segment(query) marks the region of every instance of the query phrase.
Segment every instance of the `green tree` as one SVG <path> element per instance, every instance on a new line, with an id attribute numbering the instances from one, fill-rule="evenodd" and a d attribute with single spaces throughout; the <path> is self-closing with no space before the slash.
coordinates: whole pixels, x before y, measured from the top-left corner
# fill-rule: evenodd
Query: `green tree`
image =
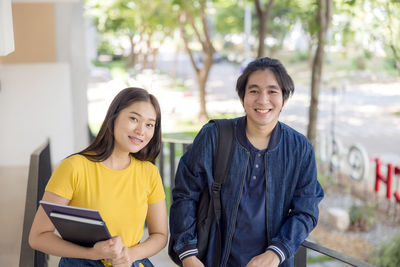
<path id="1" fill-rule="evenodd" d="M 196 75 L 199 91 L 200 109 L 198 117 L 203 122 L 207 120 L 208 116 L 206 106 L 206 85 L 210 70 L 213 64 L 213 57 L 216 50 L 211 39 L 211 33 L 210 28 L 211 24 L 210 19 L 210 10 L 212 10 L 212 2 L 205 0 L 195 0 L 191 1 L 179 0 L 175 2 L 179 8 L 180 31 L 184 42 L 185 49 L 189 56 L 191 63 Z M 196 60 L 195 59 L 195 45 L 200 43 L 201 55 L 201 62 Z"/>
<path id="2" fill-rule="evenodd" d="M 400 23 L 399 19 L 400 15 L 400 0 L 375 0 L 371 2 L 373 7 L 375 17 L 381 27 L 381 31 L 379 31 L 382 36 L 377 36 L 382 42 L 391 52 L 393 58 L 395 62 L 395 66 L 400 74 Z"/>
<path id="3" fill-rule="evenodd" d="M 142 65 L 144 68 L 147 64 L 148 54 L 153 55 L 153 67 L 155 64 L 155 60 L 158 50 L 162 42 L 165 38 L 177 25 L 176 19 L 174 20 L 172 15 L 172 5 L 171 1 L 157 0 L 150 1 L 142 0 L 120 0 L 104 1 L 100 3 L 96 0 L 86 0 L 86 12 L 89 16 L 94 18 L 98 31 L 103 34 L 112 36 L 111 38 L 125 37 L 129 39 L 130 47 L 129 60 L 128 60 L 130 67 L 135 64 L 139 56 L 142 58 Z"/>

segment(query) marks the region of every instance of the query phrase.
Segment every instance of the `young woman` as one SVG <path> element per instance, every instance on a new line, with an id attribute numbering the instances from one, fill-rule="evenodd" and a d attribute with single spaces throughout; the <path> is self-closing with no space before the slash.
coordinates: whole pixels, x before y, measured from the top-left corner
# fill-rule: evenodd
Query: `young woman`
<path id="1" fill-rule="evenodd" d="M 115 97 L 108 110 L 98 135 L 92 144 L 81 152 L 72 155 L 62 161 L 51 177 L 44 193 L 43 200 L 55 203 L 82 207 L 99 210 L 101 215 L 113 237 L 109 240 L 98 242 L 92 247 L 83 247 L 64 240 L 54 233 L 55 227 L 40 206 L 37 212 L 30 232 L 29 243 L 31 247 L 49 254 L 62 257 L 58 266 L 115 266 L 119 267 L 142 266 L 153 266 L 147 258 L 155 254 L 165 247 L 168 234 L 165 195 L 158 170 L 153 163 L 160 151 L 161 145 L 161 115 L 159 105 L 155 97 L 142 88 L 126 88 Z M 143 228 L 146 220 L 150 237 L 140 243 L 143 233 Z"/>

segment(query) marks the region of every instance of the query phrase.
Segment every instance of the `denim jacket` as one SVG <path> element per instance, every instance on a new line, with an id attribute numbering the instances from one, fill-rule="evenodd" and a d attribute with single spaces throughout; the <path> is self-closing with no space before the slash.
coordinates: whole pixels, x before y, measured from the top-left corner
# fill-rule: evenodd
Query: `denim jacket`
<path id="1" fill-rule="evenodd" d="M 323 197 L 323 191 L 317 179 L 317 172 L 314 153 L 312 145 L 304 136 L 283 123 L 279 122 L 281 128 L 280 139 L 276 146 L 267 152 L 265 163 L 266 187 L 265 191 L 266 199 L 267 246 L 276 248 L 283 253 L 286 260 L 282 262 L 280 266 L 293 266 L 294 255 L 301 244 L 317 224 L 319 212 L 318 204 Z M 196 214 L 196 209 L 200 194 L 206 186 L 210 193 L 213 182 L 214 157 L 217 138 L 217 129 L 214 123 L 208 123 L 201 130 L 196 137 L 191 148 L 184 154 L 179 163 L 175 179 L 175 186 L 173 190 L 173 203 L 170 210 L 170 231 L 175 243 L 174 250 L 182 258 L 189 255 L 197 255 Z M 222 208 L 221 229 L 222 235 L 221 266 L 226 266 L 230 252 L 232 237 L 235 230 L 235 224 L 250 153 L 238 141 L 235 136 L 232 159 L 226 180 L 221 190 L 221 202 Z M 216 242 L 215 223 L 210 234 L 208 251 L 205 266 L 212 266 Z M 236 129 L 239 118 L 233 119 Z"/>

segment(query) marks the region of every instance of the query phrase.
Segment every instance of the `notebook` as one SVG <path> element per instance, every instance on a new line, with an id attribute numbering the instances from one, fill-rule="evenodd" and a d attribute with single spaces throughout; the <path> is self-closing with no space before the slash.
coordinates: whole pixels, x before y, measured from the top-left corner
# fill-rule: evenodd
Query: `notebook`
<path id="1" fill-rule="evenodd" d="M 99 211 L 92 209 L 57 204 L 45 201 L 41 201 L 39 202 L 50 219 L 58 232 L 63 239 L 85 247 L 92 247 L 96 242 L 106 240 L 112 238 L 105 223 L 101 217 Z"/>

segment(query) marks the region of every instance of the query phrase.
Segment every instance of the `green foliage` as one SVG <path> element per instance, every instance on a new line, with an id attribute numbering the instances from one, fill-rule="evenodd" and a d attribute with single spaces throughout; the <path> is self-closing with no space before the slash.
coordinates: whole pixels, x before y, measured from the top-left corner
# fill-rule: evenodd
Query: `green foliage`
<path id="1" fill-rule="evenodd" d="M 395 71 L 397 71 L 396 65 L 396 61 L 394 57 L 388 56 L 389 57 L 385 57 L 384 62 L 384 69 L 390 72 Z"/>
<path id="2" fill-rule="evenodd" d="M 350 229 L 354 230 L 355 231 L 360 231 L 364 232 L 368 231 L 375 225 L 377 221 L 375 209 L 375 205 L 371 204 L 366 204 L 362 205 L 355 205 L 351 206 L 349 215 L 350 217 Z"/>
<path id="3" fill-rule="evenodd" d="M 289 61 L 290 63 L 294 63 L 298 62 L 307 61 L 309 57 L 309 56 L 308 52 L 305 52 L 299 51 L 294 53 L 290 56 Z"/>
<path id="4" fill-rule="evenodd" d="M 233 33 L 242 33 L 244 29 L 244 7 L 239 5 L 234 4 L 235 1 L 229 0 L 219 1 L 214 5 L 216 12 L 214 17 L 215 27 L 216 32 L 222 35 Z"/>
<path id="5" fill-rule="evenodd" d="M 112 55 L 116 54 L 117 47 L 116 47 L 112 45 L 108 42 L 107 41 L 103 41 L 99 43 L 97 47 L 98 54 L 105 55 Z"/>
<path id="6" fill-rule="evenodd" d="M 210 115 L 210 119 L 228 119 L 237 117 L 242 116 L 243 116 L 243 114 L 231 113 L 215 113 Z"/>
<path id="7" fill-rule="evenodd" d="M 308 257 L 307 260 L 307 265 L 316 263 L 320 263 L 330 261 L 334 260 L 332 259 L 334 258 L 324 255 L 316 257 Z"/>
<path id="8" fill-rule="evenodd" d="M 318 177 L 317 178 L 322 187 L 322 188 L 326 188 L 330 182 L 329 179 L 330 178 L 326 175 L 322 173 L 318 173 Z"/>
<path id="9" fill-rule="evenodd" d="M 400 233 L 397 233 L 393 238 L 385 242 L 383 242 L 377 250 L 374 257 L 373 261 L 375 265 L 381 267 L 385 267 L 400 266 Z"/>
<path id="10" fill-rule="evenodd" d="M 128 69 L 127 64 L 125 60 L 114 60 L 106 62 L 101 62 L 96 60 L 92 62 L 93 65 L 99 67 L 105 67 L 109 69 L 112 77 L 115 78 L 119 78 L 123 80 L 127 78 L 126 77 L 128 73 Z"/>
<path id="11" fill-rule="evenodd" d="M 163 138 L 173 139 L 180 140 L 194 140 L 195 136 L 197 135 L 198 131 L 180 131 L 182 132 L 177 132 L 163 133 Z"/>

